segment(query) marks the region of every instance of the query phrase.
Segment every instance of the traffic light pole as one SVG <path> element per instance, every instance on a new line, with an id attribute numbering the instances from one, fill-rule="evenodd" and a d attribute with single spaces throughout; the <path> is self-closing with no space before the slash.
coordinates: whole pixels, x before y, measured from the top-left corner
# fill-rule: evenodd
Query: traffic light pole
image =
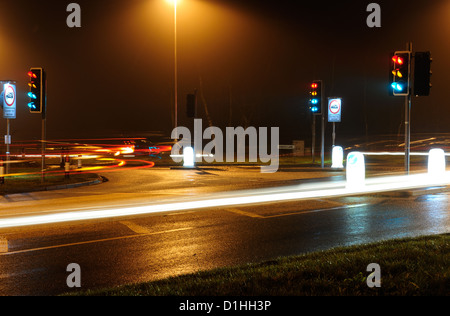
<path id="1" fill-rule="evenodd" d="M 412 90 L 409 86 L 409 92 L 407 96 L 405 96 L 405 171 L 408 176 L 410 172 L 410 141 L 411 137 L 410 133 L 411 105 L 411 96 Z M 407 46 L 406 49 L 410 52 L 412 57 L 412 42 L 408 42 L 406 46 Z M 411 70 L 409 73 L 409 82 L 411 82 Z M 409 67 L 411 67 L 411 59 L 413 58 L 409 58 L 409 63 L 410 63 Z"/>
<path id="2" fill-rule="evenodd" d="M 322 103 L 322 108 L 321 121 L 322 119 L 321 126 L 321 167 L 323 170 L 324 166 L 324 143 L 325 125 L 325 121 L 324 108 Z"/>
<path id="3" fill-rule="evenodd" d="M 41 137 L 42 141 L 41 148 L 41 183 L 45 182 L 45 167 L 46 169 L 45 161 L 46 139 L 46 121 L 47 99 L 47 81 L 46 74 L 47 73 L 43 72 L 43 77 L 45 96 L 43 101 L 42 110 L 42 118 Z"/>
<path id="4" fill-rule="evenodd" d="M 44 182 L 45 180 L 45 168 L 46 168 L 45 163 L 45 159 L 46 139 L 46 121 L 45 114 L 43 111 L 42 116 L 42 122 L 41 137 L 42 141 L 41 148 L 41 182 Z"/>
<path id="5" fill-rule="evenodd" d="M 409 176 L 410 170 L 410 130 L 411 108 L 411 94 L 409 94 L 409 95 L 405 97 L 405 171 Z"/>
<path id="6" fill-rule="evenodd" d="M 315 148 L 316 128 L 315 121 L 317 116 L 321 116 L 322 120 L 321 125 L 321 161 L 322 169 L 324 166 L 324 124 L 323 93 L 324 89 L 322 80 L 314 80 L 310 86 L 310 95 L 311 97 L 309 101 L 309 108 L 311 111 L 313 120 L 312 125 L 312 147 L 311 145 L 312 162 L 314 165 L 315 161 Z"/>
<path id="7" fill-rule="evenodd" d="M 316 117 L 313 113 L 312 118 L 313 119 L 312 126 L 312 148 L 311 146 L 312 162 L 314 165 L 315 161 L 315 137 L 316 133 L 315 118 Z"/>
<path id="8" fill-rule="evenodd" d="M 321 101 L 321 167 L 323 170 L 324 166 L 324 148 L 325 136 L 324 138 L 325 130 L 325 117 L 324 96 L 324 85 L 322 81 L 321 88 L 321 98 L 320 103 Z"/>

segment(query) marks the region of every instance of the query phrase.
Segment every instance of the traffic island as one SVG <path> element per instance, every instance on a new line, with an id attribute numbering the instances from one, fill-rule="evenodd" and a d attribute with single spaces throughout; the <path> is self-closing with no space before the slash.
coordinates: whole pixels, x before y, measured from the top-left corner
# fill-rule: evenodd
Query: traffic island
<path id="1" fill-rule="evenodd" d="M 46 175 L 43 181 L 40 176 L 35 175 L 29 176 L 23 175 L 17 176 L 5 177 L 4 183 L 0 185 L 0 195 L 4 195 L 11 194 L 53 190 L 64 189 L 103 183 L 106 179 L 94 173 L 71 173 L 69 177 L 60 174 L 54 175 Z"/>

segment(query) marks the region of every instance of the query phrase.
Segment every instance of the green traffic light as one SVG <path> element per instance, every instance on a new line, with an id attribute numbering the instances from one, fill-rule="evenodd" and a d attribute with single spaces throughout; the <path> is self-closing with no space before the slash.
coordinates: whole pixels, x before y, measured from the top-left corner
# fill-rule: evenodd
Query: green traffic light
<path id="1" fill-rule="evenodd" d="M 397 91 L 402 91 L 403 89 L 403 85 L 400 84 L 396 82 L 395 82 L 391 84 L 392 88 Z"/>

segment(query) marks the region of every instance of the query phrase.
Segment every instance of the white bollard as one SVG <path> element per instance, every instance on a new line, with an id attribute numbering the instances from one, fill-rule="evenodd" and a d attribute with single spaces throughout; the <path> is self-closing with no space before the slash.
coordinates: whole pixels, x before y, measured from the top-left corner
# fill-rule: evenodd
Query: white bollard
<path id="1" fill-rule="evenodd" d="M 183 150 L 183 166 L 186 167 L 194 167 L 195 156 L 194 155 L 194 151 L 192 147 L 185 147 Z"/>
<path id="2" fill-rule="evenodd" d="M 359 152 L 351 152 L 347 155 L 346 170 L 346 187 L 349 188 L 356 189 L 360 188 L 365 185 L 365 164 L 364 155 Z"/>
<path id="3" fill-rule="evenodd" d="M 433 178 L 433 180 L 438 180 L 442 178 L 445 174 L 446 168 L 445 154 L 444 150 L 436 148 L 435 149 L 431 149 L 429 152 L 428 159 L 428 172 L 429 176 Z"/>
<path id="4" fill-rule="evenodd" d="M 331 168 L 344 168 L 343 163 L 343 148 L 339 146 L 333 146 L 332 151 L 332 164 Z"/>

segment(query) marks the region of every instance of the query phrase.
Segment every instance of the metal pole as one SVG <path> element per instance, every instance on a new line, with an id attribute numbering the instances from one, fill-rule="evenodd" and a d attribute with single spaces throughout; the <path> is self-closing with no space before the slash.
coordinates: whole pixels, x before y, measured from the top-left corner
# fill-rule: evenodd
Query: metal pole
<path id="1" fill-rule="evenodd" d="M 411 88 L 409 88 L 409 91 L 408 96 L 405 97 L 405 171 L 409 176 L 410 170 L 410 140 L 411 136 L 410 133 L 411 105 Z M 413 56 L 412 55 L 412 42 L 408 42 L 410 43 L 407 43 L 407 49 L 411 54 L 410 53 L 409 64 L 409 77 L 408 79 L 411 85 L 411 60 Z"/>
<path id="2" fill-rule="evenodd" d="M 312 135 L 312 145 L 311 149 L 312 159 L 312 163 L 315 163 L 315 133 L 316 135 L 315 118 L 316 116 L 313 113 Z"/>
<path id="3" fill-rule="evenodd" d="M 406 174 L 410 174 L 410 128 L 411 108 L 411 97 L 409 94 L 405 99 L 405 170 Z"/>
<path id="4" fill-rule="evenodd" d="M 321 116 L 322 120 L 321 125 L 321 167 L 323 170 L 324 166 L 324 143 L 325 125 L 325 119 L 324 110 L 322 106 L 322 114 Z"/>
<path id="5" fill-rule="evenodd" d="M 333 122 L 332 139 L 332 147 L 336 146 L 335 145 L 335 135 L 336 137 L 335 128 L 335 122 Z"/>
<path id="6" fill-rule="evenodd" d="M 325 130 L 325 120 L 324 93 L 324 85 L 322 81 L 321 88 L 321 107 L 322 111 L 321 116 L 322 121 L 321 124 L 321 167 L 323 170 L 324 166 L 324 148 L 325 136 L 324 138 Z"/>
<path id="7" fill-rule="evenodd" d="M 45 92 L 45 99 L 43 100 L 42 109 L 42 122 L 41 137 L 42 141 L 41 148 L 41 182 L 43 183 L 45 180 L 45 167 L 46 169 L 45 161 L 46 139 L 46 121 L 47 99 L 47 80 L 46 73 L 44 70 L 42 73 Z"/>
<path id="8" fill-rule="evenodd" d="M 45 180 L 45 158 L 46 138 L 46 120 L 45 115 L 43 112 L 42 119 L 42 124 L 41 137 L 42 141 L 41 148 L 41 182 L 44 182 Z"/>
<path id="9" fill-rule="evenodd" d="M 10 170 L 9 162 L 10 158 L 10 119 L 7 119 L 7 128 L 6 145 L 6 174 L 9 174 Z"/>

